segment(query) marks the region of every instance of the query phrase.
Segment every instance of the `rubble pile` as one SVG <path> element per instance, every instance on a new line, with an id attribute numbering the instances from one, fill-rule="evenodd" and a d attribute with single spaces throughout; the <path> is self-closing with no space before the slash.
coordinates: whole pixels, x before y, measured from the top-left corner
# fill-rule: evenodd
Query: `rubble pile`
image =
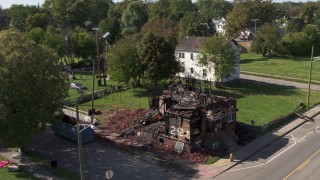
<path id="1" fill-rule="evenodd" d="M 165 121 L 161 121 L 161 117 L 157 116 L 158 111 L 148 110 L 140 110 L 118 109 L 116 110 L 112 110 L 104 113 L 105 120 L 107 125 L 105 126 L 98 126 L 99 130 L 98 135 L 103 138 L 110 136 L 114 136 L 113 141 L 118 145 L 124 148 L 130 148 L 135 147 L 139 145 L 140 149 L 138 150 L 143 150 L 148 151 L 162 157 L 167 158 L 172 158 L 178 160 L 189 160 L 196 163 L 204 163 L 211 157 L 215 155 L 211 152 L 203 150 L 202 151 L 192 152 L 189 153 L 185 151 L 181 153 L 176 152 L 170 147 L 165 144 L 161 143 L 152 137 L 152 133 L 158 132 L 160 133 L 165 131 L 164 125 Z M 145 136 L 148 134 L 149 132 L 150 136 Z M 138 134 L 135 132 L 139 132 Z M 144 133 L 142 136 L 142 132 Z"/>

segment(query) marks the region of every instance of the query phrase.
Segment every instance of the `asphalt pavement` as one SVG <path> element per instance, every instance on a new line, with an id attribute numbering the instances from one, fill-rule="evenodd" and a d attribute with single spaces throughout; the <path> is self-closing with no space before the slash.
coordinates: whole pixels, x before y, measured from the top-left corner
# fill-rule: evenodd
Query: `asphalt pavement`
<path id="1" fill-rule="evenodd" d="M 240 79 L 245 80 L 247 80 L 259 82 L 263 82 L 271 84 L 275 84 L 279 85 L 290 86 L 301 89 L 308 89 L 309 87 L 309 85 L 308 84 L 291 81 L 284 80 L 272 78 L 268 78 L 256 76 L 241 74 L 240 75 Z M 318 85 L 311 84 L 310 87 L 311 90 L 320 91 L 320 86 Z"/>

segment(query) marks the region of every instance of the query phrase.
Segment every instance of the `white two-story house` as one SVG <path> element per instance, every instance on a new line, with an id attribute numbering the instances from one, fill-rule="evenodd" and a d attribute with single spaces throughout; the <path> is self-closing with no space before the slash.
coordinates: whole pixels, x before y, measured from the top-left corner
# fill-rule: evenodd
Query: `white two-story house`
<path id="1" fill-rule="evenodd" d="M 177 75 L 180 77 L 192 77 L 196 79 L 205 80 L 209 80 L 216 81 L 214 69 L 214 64 L 209 65 L 207 66 L 199 65 L 198 61 L 201 56 L 201 45 L 204 39 L 208 37 L 203 37 L 187 36 L 179 42 L 180 43 L 176 46 L 175 53 L 176 57 L 179 61 L 181 66 L 181 72 Z M 221 80 L 219 81 L 223 82 L 229 81 L 231 80 L 238 79 L 240 75 L 240 67 L 239 63 L 240 57 L 240 52 L 237 57 L 235 69 L 235 72 L 231 74 L 230 78 Z M 234 43 L 234 48 L 238 48 Z"/>

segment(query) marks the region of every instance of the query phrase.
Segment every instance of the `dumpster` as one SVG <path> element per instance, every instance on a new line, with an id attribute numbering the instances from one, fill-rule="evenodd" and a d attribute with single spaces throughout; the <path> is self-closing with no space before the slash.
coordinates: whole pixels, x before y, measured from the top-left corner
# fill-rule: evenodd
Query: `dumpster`
<path id="1" fill-rule="evenodd" d="M 72 141 L 78 143 L 77 130 L 77 129 L 76 125 L 73 125 L 62 121 L 58 121 L 52 124 L 52 129 L 55 134 L 59 136 L 63 137 Z M 89 124 L 79 124 L 80 128 L 80 132 L 81 136 L 82 144 L 94 141 L 94 132 L 93 125 Z"/>

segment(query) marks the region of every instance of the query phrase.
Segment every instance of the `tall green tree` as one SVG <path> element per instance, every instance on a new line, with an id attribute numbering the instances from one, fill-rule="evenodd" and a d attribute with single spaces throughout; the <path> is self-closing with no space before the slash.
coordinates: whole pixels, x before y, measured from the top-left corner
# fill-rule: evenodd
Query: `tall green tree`
<path id="1" fill-rule="evenodd" d="M 289 19 L 289 20 L 286 27 L 286 31 L 287 33 L 300 32 L 303 28 L 305 25 L 304 21 L 302 20 L 304 19 L 298 18 L 293 18 Z"/>
<path id="2" fill-rule="evenodd" d="M 186 12 L 194 12 L 196 9 L 191 0 L 170 0 L 170 3 L 169 8 L 170 12 L 169 17 L 174 20 L 178 21 L 184 16 Z"/>
<path id="3" fill-rule="evenodd" d="M 168 8 L 170 5 L 170 0 L 159 0 L 155 2 L 154 2 L 149 5 L 149 12 L 150 18 L 165 18 L 169 17 L 170 11 L 170 9 Z"/>
<path id="4" fill-rule="evenodd" d="M 263 56 L 268 55 L 272 55 L 272 53 L 276 48 L 277 44 L 280 39 L 280 33 L 278 28 L 270 24 L 263 24 L 259 29 L 253 41 L 251 50 L 256 53 L 259 53 L 263 55 Z"/>
<path id="5" fill-rule="evenodd" d="M 228 78 L 235 72 L 235 66 L 238 62 L 238 49 L 236 46 L 232 45 L 233 42 L 226 40 L 224 37 L 220 36 L 212 36 L 214 37 L 207 38 L 202 44 L 202 49 L 201 51 L 202 57 L 200 57 L 199 64 L 202 65 L 207 66 L 211 69 L 213 69 L 215 73 L 215 77 L 211 77 L 217 82 L 221 82 L 223 79 Z"/>
<path id="6" fill-rule="evenodd" d="M 62 56 L 66 55 L 66 42 L 64 36 L 56 29 L 52 27 L 48 27 L 48 28 L 44 35 L 44 39 L 43 44 L 44 44 L 49 47 L 55 50 L 59 57 L 64 57 Z"/>
<path id="7" fill-rule="evenodd" d="M 276 8 L 274 6 L 271 1 L 254 0 L 252 1 L 246 1 L 238 3 L 237 2 L 233 9 L 230 13 L 228 13 L 226 20 L 228 22 L 226 26 L 226 33 L 228 37 L 234 37 L 238 31 L 245 29 L 243 28 L 248 28 L 252 27 L 259 26 L 265 23 L 272 23 L 275 18 L 277 14 Z"/>
<path id="8" fill-rule="evenodd" d="M 123 12 L 121 20 L 123 26 L 122 33 L 124 35 L 128 35 L 132 34 L 139 33 L 141 28 L 147 21 L 148 20 L 147 7 L 142 1 L 133 1 L 129 3 L 125 11 Z"/>
<path id="9" fill-rule="evenodd" d="M 138 55 L 137 46 L 137 40 L 132 37 L 128 36 L 125 36 L 111 46 L 110 50 L 107 55 L 108 55 L 107 60 L 108 67 L 108 71 L 110 75 L 110 78 L 117 81 L 125 82 L 127 83 L 132 82 L 134 86 L 140 86 L 140 82 L 143 75 L 143 68 L 141 64 L 141 61 Z"/>
<path id="10" fill-rule="evenodd" d="M 171 77 L 176 74 L 179 70 L 179 63 L 176 59 L 174 55 L 174 48 L 167 42 L 166 42 L 164 38 L 155 35 L 150 32 L 143 37 L 138 46 L 138 50 L 139 58 L 141 59 L 142 65 L 144 68 L 144 77 L 154 83 L 154 86 L 156 89 L 158 81 Z"/>
<path id="11" fill-rule="evenodd" d="M 9 18 L 10 16 L 10 24 L 17 30 L 22 31 L 22 32 L 26 30 L 26 20 L 28 16 L 31 16 L 37 12 L 38 12 L 38 10 L 36 6 L 31 6 L 17 5 L 13 5 L 9 8 L 8 13 Z"/>
<path id="12" fill-rule="evenodd" d="M 197 2 L 199 11 L 201 15 L 202 16 L 207 19 L 211 19 L 215 17 L 226 17 L 227 13 L 231 11 L 232 9 L 232 3 L 224 0 L 198 0 Z"/>
<path id="13" fill-rule="evenodd" d="M 38 44 L 43 43 L 41 42 L 45 39 L 44 38 L 45 31 L 39 27 L 37 27 L 33 29 L 26 33 L 26 37 L 32 40 Z"/>
<path id="14" fill-rule="evenodd" d="M 311 47 L 312 45 L 310 40 L 307 34 L 303 32 L 296 32 L 292 33 L 290 33 L 286 34 L 281 40 L 280 43 L 280 49 L 279 47 L 280 53 L 287 55 L 294 55 L 296 56 L 307 55 L 311 53 Z"/>
<path id="15" fill-rule="evenodd" d="M 48 14 L 46 13 L 37 13 L 33 15 L 29 15 L 26 20 L 26 30 L 30 30 L 34 28 L 39 27 L 43 29 L 46 29 L 49 24 L 50 20 L 50 18 Z"/>
<path id="16" fill-rule="evenodd" d="M 20 33 L 9 30 L 0 33 L 0 122 L 0 143 L 4 145 L 20 147 L 26 145 L 31 137 L 34 133 L 43 131 L 46 127 L 46 123 L 54 121 L 57 117 L 56 114 L 63 106 L 63 102 L 67 95 L 68 86 L 66 82 L 67 78 L 65 74 L 61 71 L 61 67 L 58 63 L 58 58 L 53 50 L 44 46 L 40 46 L 27 39 Z"/>
<path id="17" fill-rule="evenodd" d="M 90 34 L 86 32 L 76 33 L 75 41 L 74 54 L 79 57 L 85 58 L 90 57 L 94 57 L 96 53 L 96 41 L 94 37 Z"/>
<path id="18" fill-rule="evenodd" d="M 168 18 L 152 18 L 154 19 L 150 19 L 143 27 L 141 31 L 144 34 L 151 33 L 155 33 L 153 34 L 158 35 L 164 37 L 168 43 L 169 42 L 174 48 L 177 44 L 178 36 L 178 26 L 176 22 Z"/>

